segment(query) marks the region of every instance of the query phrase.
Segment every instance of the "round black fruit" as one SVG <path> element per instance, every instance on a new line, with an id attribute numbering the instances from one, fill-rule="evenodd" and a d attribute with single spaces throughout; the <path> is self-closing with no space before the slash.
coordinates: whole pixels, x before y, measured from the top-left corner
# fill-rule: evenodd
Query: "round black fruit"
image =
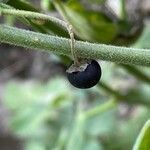
<path id="1" fill-rule="evenodd" d="M 86 67 L 82 70 L 83 69 L 74 69 L 74 70 L 69 72 L 68 70 L 67 73 L 67 77 L 70 83 L 77 88 L 86 89 L 86 88 L 90 88 L 94 86 L 99 82 L 101 75 L 101 68 L 98 62 L 94 60 L 89 61 L 91 62 L 86 63 Z M 79 68 L 82 68 L 80 65 Z"/>

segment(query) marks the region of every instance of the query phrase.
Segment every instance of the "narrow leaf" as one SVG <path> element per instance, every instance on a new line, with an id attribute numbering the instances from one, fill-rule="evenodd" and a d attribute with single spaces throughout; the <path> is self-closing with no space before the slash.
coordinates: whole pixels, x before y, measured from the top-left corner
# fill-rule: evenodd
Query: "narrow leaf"
<path id="1" fill-rule="evenodd" d="M 133 150 L 149 150 L 150 148 L 150 120 L 148 120 L 142 129 L 138 137 L 134 146 Z"/>

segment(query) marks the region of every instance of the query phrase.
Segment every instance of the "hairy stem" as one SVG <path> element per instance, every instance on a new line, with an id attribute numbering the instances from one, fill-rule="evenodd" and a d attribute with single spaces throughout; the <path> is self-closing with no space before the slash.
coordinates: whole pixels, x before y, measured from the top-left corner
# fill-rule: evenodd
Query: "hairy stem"
<path id="1" fill-rule="evenodd" d="M 57 37 L 58 36 L 52 36 L 34 32 L 20 29 L 3 25 L 0 25 L 0 40 L 2 43 L 6 43 L 18 46 L 22 46 L 22 47 L 34 49 L 41 50 L 58 54 L 69 55 L 67 56 L 71 56 L 69 39 Z M 76 42 L 76 54 L 82 58 L 95 59 L 99 59 L 114 62 L 126 64 L 149 66 L 150 66 L 150 50 L 148 49 L 141 49 L 122 47 L 114 46 L 102 44 L 96 44 L 87 42 L 77 41 Z"/>
<path id="2" fill-rule="evenodd" d="M 50 21 L 55 23 L 59 25 L 65 29 L 66 31 L 67 29 L 67 23 L 62 20 L 59 19 L 54 17 L 39 13 L 30 11 L 19 10 L 13 9 L 2 9 L 1 7 L 0 12 L 0 14 L 3 15 L 10 15 L 20 17 L 25 17 L 29 19 L 36 19 L 40 21 Z"/>

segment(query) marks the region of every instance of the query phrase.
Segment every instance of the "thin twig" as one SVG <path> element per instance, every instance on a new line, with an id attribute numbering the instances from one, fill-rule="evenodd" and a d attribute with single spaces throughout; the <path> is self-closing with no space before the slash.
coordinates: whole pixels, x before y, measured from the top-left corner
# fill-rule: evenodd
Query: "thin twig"
<path id="1" fill-rule="evenodd" d="M 120 66 L 122 67 L 131 74 L 138 79 L 145 82 L 146 83 L 150 84 L 150 76 L 149 76 L 136 67 L 135 66 L 131 66 L 122 64 Z"/>
<path id="2" fill-rule="evenodd" d="M 91 110 L 85 111 L 82 115 L 84 120 L 85 119 L 86 120 L 94 117 L 95 116 L 100 115 L 100 114 L 109 110 L 113 108 L 117 105 L 117 101 L 113 99 L 114 100 L 109 100 L 103 104 L 101 104 L 95 107 L 90 109 Z"/>
<path id="3" fill-rule="evenodd" d="M 54 17 L 47 15 L 35 12 L 29 11 L 20 10 L 12 9 L 5 9 L 1 8 L 0 10 L 0 14 L 3 15 L 10 15 L 20 17 L 25 17 L 29 19 L 36 19 L 40 21 L 50 21 L 56 23 L 56 24 L 61 26 L 62 27 L 66 30 L 67 30 L 67 23 L 64 21 Z"/>
<path id="4" fill-rule="evenodd" d="M 74 64 L 78 66 L 79 62 L 78 58 L 75 51 L 75 42 L 73 30 L 72 24 L 71 26 L 69 23 L 67 28 L 71 39 L 71 45 L 70 43 L 71 47 L 71 52 L 74 62 Z"/>
<path id="5" fill-rule="evenodd" d="M 114 96 L 117 100 L 121 100 L 125 99 L 125 96 L 119 92 L 120 91 L 115 90 L 105 83 L 105 82 L 102 81 L 98 83 L 98 87 L 101 88 L 102 88 L 108 93 Z"/>

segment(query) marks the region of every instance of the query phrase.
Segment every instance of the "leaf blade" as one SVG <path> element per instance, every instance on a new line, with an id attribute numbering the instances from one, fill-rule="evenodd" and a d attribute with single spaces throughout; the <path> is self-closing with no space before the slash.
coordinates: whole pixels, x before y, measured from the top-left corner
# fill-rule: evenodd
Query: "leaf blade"
<path id="1" fill-rule="evenodd" d="M 133 150 L 149 150 L 150 146 L 150 120 L 148 120 L 145 124 L 140 133 L 137 139 L 133 148 Z"/>

